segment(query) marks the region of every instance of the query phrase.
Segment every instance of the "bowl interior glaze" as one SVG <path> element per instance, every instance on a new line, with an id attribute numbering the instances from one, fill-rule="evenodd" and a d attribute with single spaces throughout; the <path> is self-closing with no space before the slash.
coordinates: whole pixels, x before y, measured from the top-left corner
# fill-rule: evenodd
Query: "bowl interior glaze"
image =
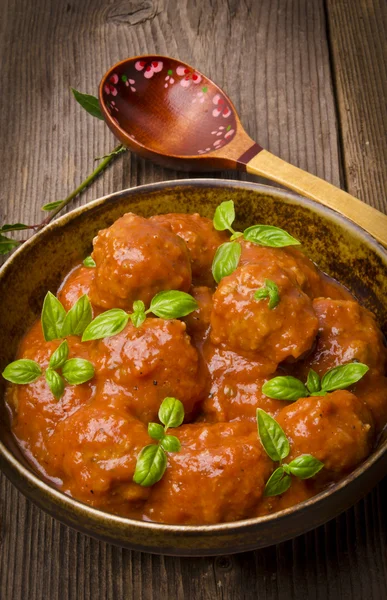
<path id="1" fill-rule="evenodd" d="M 112 194 L 78 209 L 57 220 L 15 252 L 0 271 L 0 329 L 2 336 L 0 351 L 0 369 L 14 359 L 19 340 L 40 313 L 44 296 L 48 290 L 55 292 L 64 275 L 90 252 L 93 238 L 100 229 L 110 225 L 128 210 L 144 216 L 169 212 L 196 212 L 212 218 L 216 205 L 225 200 L 234 199 L 237 217 L 235 226 L 237 230 L 256 223 L 277 225 L 285 229 L 301 241 L 308 254 L 322 270 L 348 287 L 363 305 L 375 313 L 385 335 L 387 331 L 387 252 L 360 228 L 333 211 L 294 194 L 266 186 L 235 181 L 200 179 L 153 184 Z M 271 516 L 212 526 L 176 526 L 145 523 L 104 513 L 64 495 L 37 475 L 21 453 L 12 436 L 4 400 L 4 381 L 0 380 L 0 467 L 17 487 L 43 509 L 66 524 L 103 540 L 144 551 L 177 555 L 206 555 L 237 552 L 270 545 L 298 535 L 323 523 L 351 505 L 369 490 L 385 474 L 387 466 L 387 439 L 382 435 L 375 453 L 351 474 L 332 488 L 297 506 Z"/>

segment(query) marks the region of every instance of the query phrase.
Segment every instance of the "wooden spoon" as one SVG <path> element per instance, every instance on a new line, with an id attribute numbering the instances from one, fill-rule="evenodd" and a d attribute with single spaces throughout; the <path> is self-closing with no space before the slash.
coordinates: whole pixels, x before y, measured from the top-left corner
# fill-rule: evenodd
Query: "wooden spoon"
<path id="1" fill-rule="evenodd" d="M 99 99 L 103 115 L 108 125 L 117 138 L 127 147 L 141 155 L 167 167 L 188 170 L 208 171 L 212 170 L 237 169 L 270 179 L 337 211 L 360 225 L 380 242 L 387 247 L 387 216 L 335 186 L 288 163 L 265 150 L 251 139 L 243 128 L 234 106 L 225 93 L 210 80 L 190 66 L 180 61 L 169 57 L 156 55 L 145 55 L 127 59 L 116 64 L 104 76 L 99 87 Z"/>

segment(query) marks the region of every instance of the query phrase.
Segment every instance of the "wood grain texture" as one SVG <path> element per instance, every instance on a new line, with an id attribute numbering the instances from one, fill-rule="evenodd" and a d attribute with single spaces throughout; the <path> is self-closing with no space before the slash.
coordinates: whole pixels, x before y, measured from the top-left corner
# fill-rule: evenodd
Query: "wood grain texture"
<path id="1" fill-rule="evenodd" d="M 93 157 L 102 155 L 116 144 L 105 125 L 85 114 L 71 97 L 69 86 L 95 94 L 101 74 L 115 62 L 130 55 L 151 52 L 170 54 L 192 63 L 222 86 L 234 101 L 249 135 L 276 155 L 337 185 L 340 181 L 339 143 L 323 0 L 142 0 L 93 0 L 58 2 L 54 0 L 0 0 L 0 40 L 2 107 L 0 113 L 0 154 L 2 162 L 2 184 L 0 188 L 0 221 L 39 221 L 41 204 L 65 197 L 93 168 Z M 353 508 L 325 526 L 292 541 L 260 551 L 211 559 L 179 559 L 141 554 L 104 544 L 66 528 L 37 509 L 2 477 L 0 481 L 0 600 L 162 600 L 313 599 L 362 598 L 387 598 L 386 535 L 387 481 Z M 152 181 L 183 177 L 125 153 L 75 204 L 82 204 L 106 193 Z M 374 192 L 380 186 L 381 164 L 376 164 L 377 177 L 370 183 L 365 162 L 362 193 L 369 203 L 381 208 Z M 367 13 L 369 0 L 346 12 L 346 19 Z M 361 132 L 356 119 L 347 121 L 351 139 L 358 140 Z M 351 86 L 345 87 L 337 76 L 338 94 L 349 100 Z M 381 73 L 367 58 L 368 75 L 378 81 Z M 376 145 L 381 126 L 371 130 L 367 140 Z M 345 35 L 344 54 L 351 51 L 353 40 Z M 335 54 L 336 71 L 344 58 Z M 226 177 L 238 178 L 236 173 L 224 173 Z M 331 53 L 337 50 L 331 39 Z M 369 29 L 365 34 L 371 45 Z"/>
<path id="2" fill-rule="evenodd" d="M 339 110 L 346 186 L 350 193 L 382 210 L 385 206 L 387 194 L 387 113 L 386 108 L 387 86 L 387 4 L 385 0 L 327 0 L 328 20 Z"/>

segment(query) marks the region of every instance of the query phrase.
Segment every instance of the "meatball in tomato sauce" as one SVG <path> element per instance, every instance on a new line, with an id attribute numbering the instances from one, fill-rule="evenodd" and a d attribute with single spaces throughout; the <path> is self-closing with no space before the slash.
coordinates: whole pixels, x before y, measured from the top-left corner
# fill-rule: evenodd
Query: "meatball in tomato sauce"
<path id="1" fill-rule="evenodd" d="M 254 264 L 244 265 L 222 280 L 213 296 L 213 308 L 211 316 L 211 341 L 215 344 L 223 343 L 236 352 L 241 351 L 263 356 L 277 363 L 291 357 L 296 359 L 312 348 L 318 327 L 318 322 L 310 299 L 282 268 L 273 263 L 266 265 Z M 271 281 L 278 287 L 279 299 L 278 303 L 274 308 L 269 307 L 269 299 L 255 299 L 255 292 L 264 287 L 266 279 Z"/>
<path id="2" fill-rule="evenodd" d="M 153 486 L 144 510 L 144 517 L 151 521 L 181 524 L 207 524 L 238 520 L 249 516 L 263 494 L 264 486 L 273 469 L 272 462 L 261 448 L 257 438 L 256 427 L 249 423 L 239 423 L 198 424 L 186 425 L 178 429 L 178 434 L 181 444 L 181 451 L 169 455 L 167 470 L 162 480 Z"/>
<path id="3" fill-rule="evenodd" d="M 184 323 L 180 321 L 149 318 L 138 328 L 129 323 L 123 331 L 117 335 L 94 342 L 90 351 L 91 360 L 94 362 L 101 393 L 105 389 L 106 381 L 112 381 L 124 388 L 126 395 L 126 407 L 135 416 L 146 423 L 156 420 L 160 404 L 165 397 L 176 397 L 183 403 L 187 419 L 189 419 L 196 406 L 202 399 L 205 391 L 206 381 L 205 371 L 202 367 L 197 350 L 192 345 Z"/>
<path id="4" fill-rule="evenodd" d="M 216 231 L 213 226 L 212 220 L 202 217 L 198 214 L 172 214 L 157 215 L 150 218 L 152 221 L 168 228 L 170 227 L 174 233 L 181 237 L 186 243 L 189 251 L 192 269 L 192 277 L 194 285 L 214 286 L 215 282 L 212 275 L 211 268 L 212 264 L 217 248 L 222 244 L 228 241 L 229 237 L 226 232 Z"/>
<path id="5" fill-rule="evenodd" d="M 94 240 L 92 256 L 96 264 L 95 275 L 90 288 L 90 299 L 92 303 L 105 309 L 120 308 L 132 310 L 133 301 L 140 300 L 148 306 L 154 295 L 162 290 L 179 290 L 187 292 L 191 284 L 191 269 L 189 253 L 185 242 L 171 230 L 152 221 L 128 212 L 107 229 L 100 231 Z"/>

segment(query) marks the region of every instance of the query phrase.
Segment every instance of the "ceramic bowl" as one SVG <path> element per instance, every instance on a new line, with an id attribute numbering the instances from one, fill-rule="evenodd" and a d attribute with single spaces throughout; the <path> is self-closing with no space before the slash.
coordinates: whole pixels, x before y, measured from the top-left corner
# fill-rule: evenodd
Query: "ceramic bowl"
<path id="1" fill-rule="evenodd" d="M 124 213 L 130 211 L 146 216 L 168 212 L 198 212 L 204 216 L 212 217 L 215 207 L 224 200 L 233 199 L 236 205 L 237 229 L 256 223 L 269 223 L 284 228 L 301 241 L 309 255 L 323 270 L 347 286 L 363 304 L 374 312 L 385 333 L 387 329 L 387 252 L 358 226 L 331 210 L 288 192 L 257 184 L 222 180 L 196 179 L 152 184 L 112 194 L 73 211 L 54 222 L 16 251 L 0 271 L 0 329 L 2 337 L 0 352 L 0 370 L 14 358 L 19 340 L 40 313 L 44 296 L 48 290 L 55 291 L 66 272 L 90 252 L 93 238 L 99 229 L 106 227 Z M 67 525 L 105 541 L 137 550 L 170 555 L 211 555 L 239 552 L 275 544 L 303 533 L 324 523 L 346 509 L 367 493 L 387 472 L 387 436 L 382 436 L 374 453 L 350 475 L 320 494 L 294 507 L 269 516 L 216 525 L 196 526 L 163 525 L 123 518 L 94 509 L 64 494 L 42 479 L 22 455 L 11 433 L 3 398 L 0 404 L 0 467 L 17 488 L 41 508 Z M 1 398 L 4 394 L 4 381 L 0 381 Z"/>

